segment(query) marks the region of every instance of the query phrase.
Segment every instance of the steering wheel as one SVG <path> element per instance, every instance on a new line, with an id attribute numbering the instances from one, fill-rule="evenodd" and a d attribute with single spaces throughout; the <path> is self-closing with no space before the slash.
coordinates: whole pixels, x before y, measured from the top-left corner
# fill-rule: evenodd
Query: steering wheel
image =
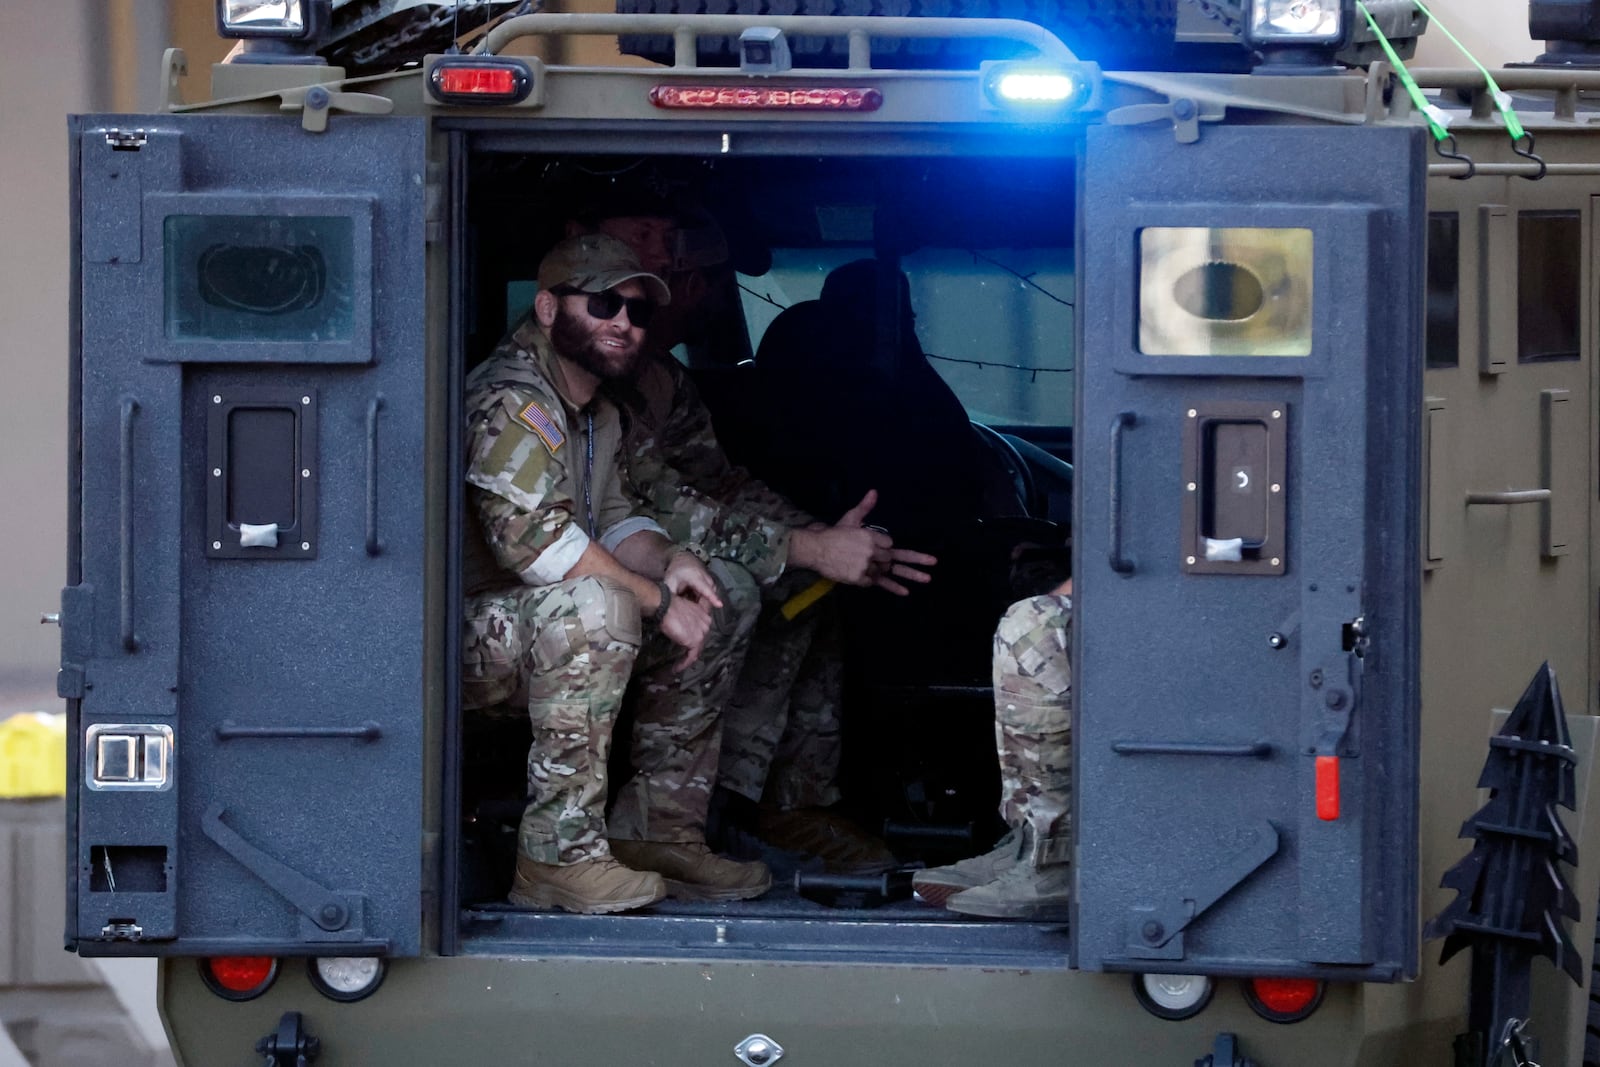
<path id="1" fill-rule="evenodd" d="M 1037 513 L 1040 502 L 1032 469 L 1011 438 L 976 420 L 970 420 L 970 424 L 977 435 L 1001 461 L 1010 477 L 1014 488 L 1023 505 L 1026 514 L 1033 515 Z"/>

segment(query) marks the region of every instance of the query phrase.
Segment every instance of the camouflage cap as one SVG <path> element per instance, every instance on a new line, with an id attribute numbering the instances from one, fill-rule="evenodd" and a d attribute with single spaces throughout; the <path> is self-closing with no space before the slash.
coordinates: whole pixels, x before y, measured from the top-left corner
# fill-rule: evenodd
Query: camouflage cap
<path id="1" fill-rule="evenodd" d="M 587 234 L 566 238 L 555 245 L 540 263 L 537 279 L 540 290 L 549 290 L 564 286 L 591 293 L 605 290 L 631 279 L 639 279 L 656 303 L 664 305 L 670 302 L 670 291 L 663 279 L 644 270 L 634 252 L 622 241 L 604 234 Z"/>

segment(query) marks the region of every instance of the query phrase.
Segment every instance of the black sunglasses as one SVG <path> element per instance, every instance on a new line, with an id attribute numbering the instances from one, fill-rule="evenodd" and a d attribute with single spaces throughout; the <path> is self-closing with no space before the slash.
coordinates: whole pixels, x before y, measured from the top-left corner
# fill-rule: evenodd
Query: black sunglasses
<path id="1" fill-rule="evenodd" d="M 591 293 L 586 293 L 573 287 L 563 286 L 552 289 L 552 293 L 557 296 L 582 295 L 587 297 L 587 313 L 596 320 L 609 321 L 625 308 L 631 325 L 641 329 L 647 329 L 656 309 L 654 303 L 643 297 L 625 298 L 613 288 Z"/>

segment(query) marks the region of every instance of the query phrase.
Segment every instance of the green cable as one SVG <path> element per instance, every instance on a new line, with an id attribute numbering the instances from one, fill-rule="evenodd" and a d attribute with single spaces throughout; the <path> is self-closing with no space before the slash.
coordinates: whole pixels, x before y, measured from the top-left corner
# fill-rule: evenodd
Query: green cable
<path id="1" fill-rule="evenodd" d="M 1451 136 L 1448 132 L 1449 116 L 1439 108 L 1428 101 L 1387 38 L 1380 29 L 1363 0 L 1356 0 L 1357 7 L 1366 20 L 1417 110 L 1425 116 L 1431 131 L 1436 140 L 1442 142 Z"/>
<path id="2" fill-rule="evenodd" d="M 1526 133 L 1512 105 L 1510 96 L 1502 90 L 1491 73 L 1453 34 L 1426 5 L 1423 0 L 1413 0 L 1415 5 L 1457 48 L 1483 75 L 1498 109 L 1503 117 L 1508 133 L 1513 141 L 1520 141 Z"/>

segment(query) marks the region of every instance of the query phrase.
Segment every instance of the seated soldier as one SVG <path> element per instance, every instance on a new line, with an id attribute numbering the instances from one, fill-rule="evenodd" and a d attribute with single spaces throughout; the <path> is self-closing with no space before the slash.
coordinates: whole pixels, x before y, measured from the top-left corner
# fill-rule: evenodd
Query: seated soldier
<path id="1" fill-rule="evenodd" d="M 623 406 L 625 475 L 632 490 L 675 540 L 695 545 L 707 558 L 730 560 L 746 567 L 761 584 L 764 605 L 738 685 L 726 711 L 718 786 L 725 821 L 749 826 L 770 846 L 819 858 L 836 873 L 863 873 L 892 867 L 896 859 L 883 843 L 866 835 L 833 811 L 840 798 L 839 653 L 831 603 L 789 617 L 781 607 L 821 579 L 906 594 L 898 579 L 926 583 L 934 557 L 895 546 L 889 535 L 863 525 L 878 496 L 871 489 L 831 527 L 820 523 L 727 459 L 693 381 L 669 350 L 715 325 L 714 293 L 705 271 L 725 266 L 726 243 L 703 240 L 697 262 L 682 262 L 673 250 L 682 231 L 677 208 L 645 190 L 613 190 L 568 225 L 568 233 L 602 232 L 628 243 L 644 265 L 673 279 L 670 312 L 654 319 L 634 374 L 608 381 L 608 392 Z"/>
<path id="2" fill-rule="evenodd" d="M 480 708 L 524 693 L 534 733 L 528 761 L 529 799 L 521 821 L 512 903 L 598 914 L 645 906 L 667 895 L 703 900 L 740 900 L 766 892 L 772 877 L 764 865 L 719 858 L 703 841 L 720 742 L 720 717 L 743 657 L 758 603 L 754 581 L 741 568 L 718 561 L 709 570 L 622 495 L 618 465 L 621 431 L 615 407 L 597 394 L 601 381 L 632 371 L 652 309 L 670 298 L 664 281 L 644 271 L 626 246 L 602 235 L 563 240 L 540 263 L 534 308 L 466 382 L 468 504 L 475 516 L 467 541 L 463 703 Z M 606 773 L 612 730 L 631 678 L 639 691 L 630 753 L 638 773 L 615 793 L 608 821 Z"/>
<path id="3" fill-rule="evenodd" d="M 1015 602 L 1002 618 L 994 638 L 993 671 L 996 712 L 996 738 L 1002 777 L 1001 815 L 1011 830 L 991 852 L 948 866 L 918 872 L 913 878 L 914 892 L 925 901 L 964 914 L 1008 918 L 1054 917 L 1070 902 L 1071 680 L 1070 652 L 1071 586 L 1070 578 L 1050 593 Z"/>

